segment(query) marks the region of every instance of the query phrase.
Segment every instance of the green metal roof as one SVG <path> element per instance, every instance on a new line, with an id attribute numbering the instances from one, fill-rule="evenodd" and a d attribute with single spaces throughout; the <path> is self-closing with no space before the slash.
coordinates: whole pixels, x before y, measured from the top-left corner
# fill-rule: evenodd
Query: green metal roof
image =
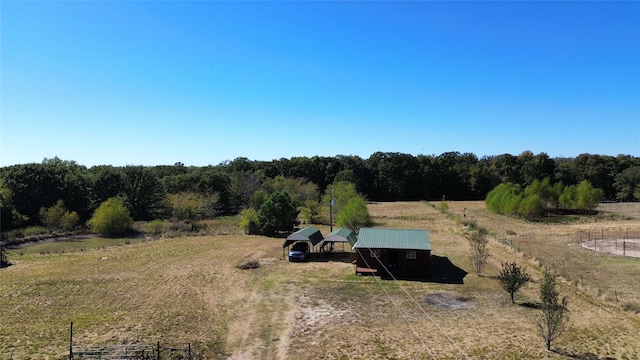
<path id="1" fill-rule="evenodd" d="M 324 238 L 320 231 L 313 227 L 306 227 L 295 232 L 288 236 L 286 240 L 283 245 L 283 248 L 290 245 L 296 241 L 310 241 L 314 247 L 324 239 Z"/>
<path id="2" fill-rule="evenodd" d="M 327 242 L 347 242 L 353 247 L 357 240 L 357 236 L 353 230 L 345 228 L 339 228 L 330 233 L 324 240 Z"/>
<path id="3" fill-rule="evenodd" d="M 361 228 L 358 235 L 358 240 L 353 248 L 399 249 L 416 250 L 431 250 L 429 238 L 429 234 L 427 230 L 409 229 L 395 229 L 373 228 Z"/>

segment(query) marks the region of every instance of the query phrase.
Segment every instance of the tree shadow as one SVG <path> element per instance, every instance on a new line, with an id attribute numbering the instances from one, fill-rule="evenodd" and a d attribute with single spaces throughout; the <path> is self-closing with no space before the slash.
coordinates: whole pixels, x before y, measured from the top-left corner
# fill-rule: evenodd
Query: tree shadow
<path id="1" fill-rule="evenodd" d="M 534 309 L 540 309 L 542 304 L 529 301 L 530 302 L 518 303 L 519 306 Z"/>
<path id="2" fill-rule="evenodd" d="M 562 356 L 575 359 L 588 360 L 615 360 L 615 358 L 611 357 L 601 357 L 596 354 L 588 352 L 586 353 L 576 353 L 560 349 L 551 349 L 552 352 Z"/>

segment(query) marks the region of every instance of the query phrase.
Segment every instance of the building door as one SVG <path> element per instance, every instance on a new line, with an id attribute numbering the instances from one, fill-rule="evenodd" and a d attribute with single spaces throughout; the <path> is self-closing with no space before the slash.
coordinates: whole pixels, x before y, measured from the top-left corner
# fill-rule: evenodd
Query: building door
<path id="1" fill-rule="evenodd" d="M 388 270 L 391 274 L 398 274 L 398 260 L 399 258 L 398 251 L 389 251 L 388 256 L 388 262 L 387 266 Z"/>

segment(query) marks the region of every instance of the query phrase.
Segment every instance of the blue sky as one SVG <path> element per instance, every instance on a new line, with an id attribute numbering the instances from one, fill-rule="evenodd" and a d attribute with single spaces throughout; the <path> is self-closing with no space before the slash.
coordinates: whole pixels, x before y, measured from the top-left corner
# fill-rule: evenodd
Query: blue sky
<path id="1" fill-rule="evenodd" d="M 582 153 L 640 156 L 640 2 L 172 2 L 136 1 L 25 2 L 1 1 L 0 166 L 36 162 L 56 156 L 85 165 L 158 165 L 179 162 L 200 167 L 240 157 L 261 160 L 307 156 L 357 155 L 366 158 L 376 151 L 437 155 L 449 151 L 472 152 L 478 155 L 518 154 L 525 150 L 557 157 L 574 157 Z"/>

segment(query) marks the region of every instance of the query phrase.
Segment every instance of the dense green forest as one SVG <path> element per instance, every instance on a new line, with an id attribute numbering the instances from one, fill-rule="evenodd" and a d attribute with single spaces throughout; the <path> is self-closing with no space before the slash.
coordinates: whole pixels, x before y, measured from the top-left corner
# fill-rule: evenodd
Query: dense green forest
<path id="1" fill-rule="evenodd" d="M 151 166 L 100 166 L 88 167 L 58 158 L 46 159 L 42 162 L 2 167 L 0 175 L 1 225 L 3 231 L 25 226 L 46 225 L 46 218 L 56 205 L 71 219 L 77 216 L 80 224 L 86 222 L 103 202 L 112 197 L 122 198 L 134 221 L 173 217 L 210 218 L 221 215 L 237 214 L 244 209 L 252 207 L 274 192 L 286 191 L 298 206 L 321 204 L 329 185 L 343 181 L 354 184 L 358 193 L 373 201 L 416 200 L 482 200 L 494 188 L 500 184 L 513 183 L 525 188 L 537 180 L 548 179 L 552 184 L 560 182 L 566 186 L 576 185 L 585 180 L 601 192 L 604 201 L 633 201 L 638 199 L 640 182 L 640 158 L 627 155 L 610 156 L 583 154 L 575 158 L 552 158 L 544 153 L 536 154 L 526 151 L 516 156 L 508 154 L 478 158 L 474 153 L 449 152 L 438 155 L 414 155 L 399 153 L 378 152 L 365 159 L 351 155 L 300 157 L 267 161 L 254 161 L 242 157 L 216 165 L 200 167 L 187 167 L 182 164 Z M 198 202 L 198 207 L 186 206 L 185 202 Z"/>

